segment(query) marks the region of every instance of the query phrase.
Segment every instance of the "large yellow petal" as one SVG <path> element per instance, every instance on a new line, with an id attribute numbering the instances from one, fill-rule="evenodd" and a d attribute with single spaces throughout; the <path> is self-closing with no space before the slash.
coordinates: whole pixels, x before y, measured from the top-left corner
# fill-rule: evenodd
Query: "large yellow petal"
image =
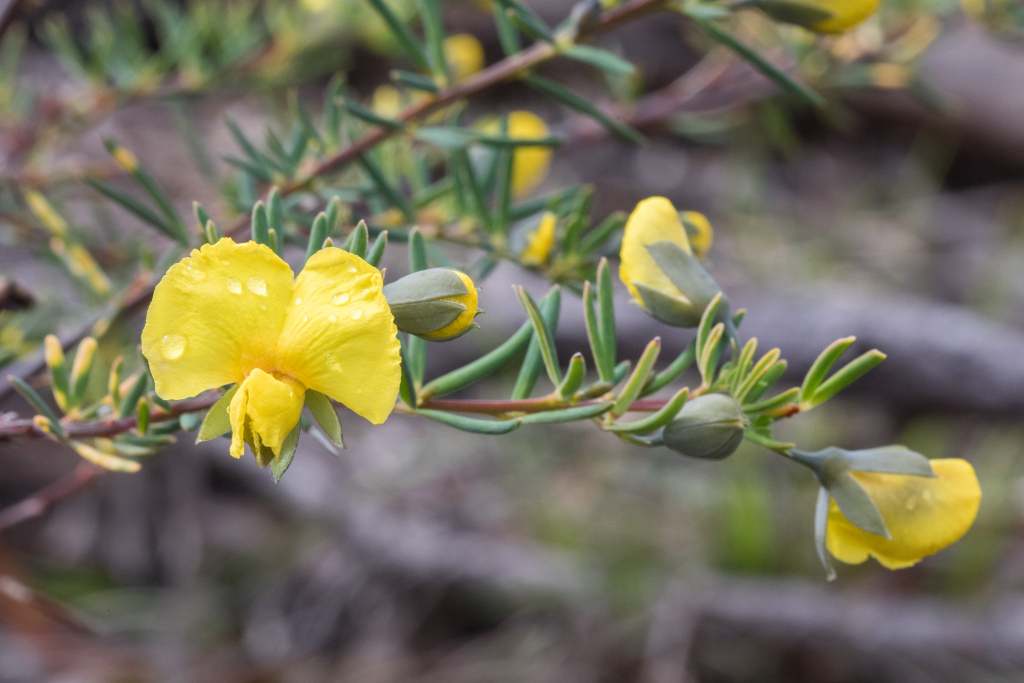
<path id="1" fill-rule="evenodd" d="M 225 237 L 214 245 L 206 245 L 170 268 L 155 289 L 142 334 L 142 350 L 150 365 L 157 394 L 164 399 L 175 400 L 191 397 L 205 390 L 242 380 L 253 367 L 273 368 L 273 357 L 292 291 L 292 270 L 267 246 L 252 242 L 237 244 Z"/>
<path id="2" fill-rule="evenodd" d="M 672 297 L 685 297 L 663 272 L 645 247 L 656 242 L 665 241 L 676 243 L 688 252 L 692 253 L 685 229 L 675 208 L 669 200 L 663 197 L 651 197 L 638 203 L 626 222 L 620 254 L 620 278 L 636 301 L 644 303 L 634 284 L 638 282 Z"/>
<path id="3" fill-rule="evenodd" d="M 277 457 L 285 439 L 298 422 L 304 402 L 305 387 L 290 377 L 276 377 L 256 367 L 241 384 L 228 408 L 229 418 L 232 428 L 232 440 L 230 452 L 236 459 L 244 453 L 243 440 L 248 429 L 257 450 L 262 445 L 270 448 Z"/>
<path id="4" fill-rule="evenodd" d="M 981 491 L 972 466 L 962 459 L 941 459 L 930 461 L 936 478 L 877 473 L 850 472 L 868 494 L 879 510 L 892 537 L 888 539 L 864 531 L 854 526 L 843 516 L 835 502 L 831 500 L 826 538 L 828 551 L 840 561 L 855 564 L 865 561 L 870 554 L 889 569 L 908 567 L 958 540 L 971 526 L 976 516 L 981 498 Z"/>
<path id="5" fill-rule="evenodd" d="M 279 369 L 309 388 L 324 393 L 375 424 L 383 422 L 394 407 L 400 384 L 400 354 L 396 326 L 382 290 L 382 278 L 379 271 L 362 259 L 341 249 L 330 247 L 313 254 L 295 281 L 293 302 L 288 311 L 278 346 Z"/>

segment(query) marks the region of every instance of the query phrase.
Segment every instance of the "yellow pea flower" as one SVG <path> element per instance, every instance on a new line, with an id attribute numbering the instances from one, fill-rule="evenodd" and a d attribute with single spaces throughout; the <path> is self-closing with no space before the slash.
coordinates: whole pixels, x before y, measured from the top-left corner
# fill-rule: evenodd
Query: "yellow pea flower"
<path id="1" fill-rule="evenodd" d="M 537 229 L 529 234 L 526 245 L 520 256 L 522 264 L 530 266 L 540 266 L 546 263 L 554 244 L 556 228 L 556 216 L 550 212 L 545 212 Z"/>
<path id="2" fill-rule="evenodd" d="M 306 390 L 320 391 L 376 425 L 385 421 L 394 406 L 400 385 L 400 351 L 393 317 L 383 294 L 381 272 L 357 256 L 332 246 L 313 254 L 296 278 L 288 265 L 267 246 L 252 242 L 237 244 L 225 237 L 213 245 L 206 245 L 170 268 L 156 287 L 142 334 L 142 351 L 149 362 L 157 394 L 167 400 L 184 399 L 227 384 L 240 384 L 227 409 L 232 430 L 231 455 L 241 458 L 246 440 L 255 453 L 267 447 L 278 457 L 284 440 L 299 420 Z"/>
<path id="3" fill-rule="evenodd" d="M 466 294 L 458 295 L 450 298 L 449 300 L 466 306 L 466 311 L 462 312 L 457 318 L 446 326 L 438 330 L 420 335 L 425 338 L 437 341 L 447 340 L 460 336 L 470 329 L 478 310 L 478 290 L 470 277 L 461 271 L 453 271 L 458 275 L 466 289 Z"/>
<path id="4" fill-rule="evenodd" d="M 670 201 L 663 197 L 651 197 L 640 202 L 627 220 L 621 245 L 619 276 L 636 302 L 655 318 L 669 325 L 681 327 L 697 326 L 708 305 L 721 290 L 697 259 L 680 216 Z M 708 235 L 700 237 L 704 243 L 710 244 L 710 224 Z M 724 320 L 728 332 L 730 326 L 727 315 Z"/>
<path id="5" fill-rule="evenodd" d="M 452 79 L 456 83 L 460 82 L 480 71 L 484 66 L 485 60 L 483 47 L 478 39 L 470 34 L 455 34 L 446 38 L 443 43 L 443 50 L 444 58 L 449 67 Z"/>
<path id="6" fill-rule="evenodd" d="M 859 564 L 871 556 L 890 569 L 908 567 L 958 540 L 973 524 L 980 504 L 981 492 L 973 467 L 963 459 L 940 459 L 930 461 L 935 478 L 906 475 L 853 471 L 849 473 L 870 497 L 879 511 L 890 534 L 891 539 L 859 529 L 843 516 L 834 500 L 830 501 L 826 535 L 826 547 L 836 559 L 849 564 Z"/>
<path id="7" fill-rule="evenodd" d="M 684 211 L 680 213 L 680 218 L 688 237 L 690 245 L 695 255 L 699 258 L 704 258 L 710 250 L 713 243 L 713 229 L 707 218 L 701 213 L 694 211 Z"/>
<path id="8" fill-rule="evenodd" d="M 552 148 L 543 146 L 523 146 L 515 148 L 513 155 L 512 192 L 517 197 L 525 196 L 535 189 L 545 178 L 548 172 L 552 156 Z M 549 130 L 543 119 L 528 111 L 513 111 L 508 116 L 507 136 L 513 139 L 526 140 L 548 138 Z M 500 121 L 491 121 L 481 127 L 488 135 L 499 135 L 501 131 Z"/>

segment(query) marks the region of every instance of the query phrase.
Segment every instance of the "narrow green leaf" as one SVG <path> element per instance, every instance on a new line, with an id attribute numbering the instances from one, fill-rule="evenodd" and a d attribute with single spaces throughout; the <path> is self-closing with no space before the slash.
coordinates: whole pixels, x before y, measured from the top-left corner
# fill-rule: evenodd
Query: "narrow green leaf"
<path id="1" fill-rule="evenodd" d="M 626 213 L 618 211 L 611 214 L 607 217 L 596 227 L 586 233 L 583 237 L 580 247 L 580 251 L 584 254 L 589 254 L 597 250 L 614 234 L 624 226 L 626 219 Z"/>
<path id="2" fill-rule="evenodd" d="M 505 9 L 507 14 L 520 28 L 533 37 L 548 42 L 554 42 L 555 38 L 550 28 L 542 18 L 525 5 L 514 0 L 497 0 Z"/>
<path id="3" fill-rule="evenodd" d="M 120 418 L 124 418 L 135 412 L 138 403 L 147 389 L 148 381 L 148 373 L 142 372 L 125 395 L 118 407 L 118 413 Z"/>
<path id="4" fill-rule="evenodd" d="M 531 339 L 522 363 L 510 398 L 515 401 L 528 397 L 533 390 L 544 366 L 544 362 L 541 352 L 541 343 L 535 332 Z M 556 331 L 560 312 L 561 294 L 560 288 L 555 287 L 546 294 L 539 306 L 541 317 L 553 337 Z M 532 329 L 532 321 L 527 323 Z"/>
<path id="5" fill-rule="evenodd" d="M 259 201 L 253 207 L 251 219 L 251 239 L 257 243 L 266 245 L 269 244 L 269 221 L 267 211 L 263 202 Z"/>
<path id="6" fill-rule="evenodd" d="M 388 25 L 391 35 L 396 38 L 408 57 L 419 67 L 428 69 L 429 65 L 423 46 L 406 23 L 395 14 L 385 0 L 369 0 L 370 4 Z"/>
<path id="7" fill-rule="evenodd" d="M 635 66 L 630 62 L 604 49 L 582 44 L 570 44 L 561 49 L 561 54 L 565 56 L 597 67 L 607 72 L 619 75 L 631 75 L 635 70 Z"/>
<path id="8" fill-rule="evenodd" d="M 660 409 L 648 417 L 632 422 L 611 424 L 607 429 L 612 432 L 644 435 L 652 432 L 664 426 L 673 419 L 687 401 L 689 389 L 684 387 L 678 392 Z"/>
<path id="9" fill-rule="evenodd" d="M 32 387 L 23 380 L 15 376 L 8 375 L 7 379 L 11 385 L 30 405 L 37 413 L 47 418 L 55 435 L 59 438 L 63 440 L 65 436 L 56 413 L 47 405 L 45 401 Z"/>
<path id="10" fill-rule="evenodd" d="M 404 127 L 404 123 L 400 121 L 389 119 L 381 116 L 372 110 L 346 97 L 342 97 L 339 104 L 349 113 L 355 117 L 371 125 L 377 126 L 394 131 L 401 131 Z"/>
<path id="11" fill-rule="evenodd" d="M 749 393 L 774 365 L 779 361 L 781 353 L 779 349 L 776 348 L 771 350 L 763 356 L 753 368 L 750 373 L 744 381 L 733 394 L 734 398 L 742 404 Z"/>
<path id="12" fill-rule="evenodd" d="M 367 255 L 365 260 L 374 267 L 378 267 L 387 246 L 388 238 L 388 230 L 382 230 L 374 242 Z"/>
<path id="13" fill-rule="evenodd" d="M 601 416 L 610 410 L 613 405 L 613 401 L 606 401 L 601 403 L 529 414 L 520 418 L 522 424 L 545 424 L 569 422 L 590 419 Z"/>
<path id="14" fill-rule="evenodd" d="M 284 211 L 281 193 L 278 187 L 274 186 L 269 193 L 266 206 L 269 229 L 277 230 L 278 234 L 283 234 L 284 226 Z"/>
<path id="15" fill-rule="evenodd" d="M 403 70 L 396 69 L 391 71 L 390 76 L 393 81 L 400 85 L 432 94 L 435 94 L 441 91 L 434 79 L 428 76 Z"/>
<path id="16" fill-rule="evenodd" d="M 719 343 L 723 341 L 724 333 L 724 323 L 718 323 L 711 330 L 706 340 L 703 354 L 698 356 L 697 360 L 698 368 L 701 374 L 702 382 L 706 385 L 710 385 L 714 380 L 715 373 L 718 368 L 718 362 L 724 347 Z"/>
<path id="17" fill-rule="evenodd" d="M 628 141 L 638 144 L 646 143 L 646 138 L 636 130 L 607 114 L 582 96 L 570 90 L 553 80 L 533 74 L 523 76 L 523 82 L 545 93 L 569 107 L 597 121 L 614 134 Z"/>
<path id="18" fill-rule="evenodd" d="M 533 337 L 533 324 L 528 321 L 521 326 L 508 340 L 490 352 L 466 365 L 434 380 L 424 386 L 422 392 L 424 398 L 446 395 L 470 385 L 494 372 L 518 355 Z M 541 302 L 542 307 L 547 300 L 546 296 Z"/>
<path id="19" fill-rule="evenodd" d="M 804 378 L 801 388 L 801 400 L 808 400 L 813 396 L 832 367 L 839 358 L 857 339 L 853 336 L 837 339 L 822 351 L 809 369 Z"/>
<path id="20" fill-rule="evenodd" d="M 477 136 L 471 131 L 453 126 L 427 126 L 418 128 L 414 133 L 414 137 L 420 140 L 444 149 L 453 150 L 462 149 L 473 143 Z"/>
<path id="21" fill-rule="evenodd" d="M 358 157 L 358 162 L 367 173 L 376 189 L 384 196 L 391 205 L 399 209 L 408 221 L 412 222 L 416 221 L 416 215 L 408 200 L 394 187 L 390 184 L 377 164 L 364 154 Z"/>
<path id="22" fill-rule="evenodd" d="M 236 384 L 225 392 L 208 411 L 197 433 L 196 444 L 214 439 L 230 431 L 231 427 L 228 410 L 231 401 L 239 389 L 239 385 Z"/>
<path id="23" fill-rule="evenodd" d="M 695 342 L 691 341 L 684 351 L 676 357 L 666 369 L 659 373 L 655 374 L 642 392 L 641 397 L 655 393 L 674 381 L 684 372 L 688 369 L 695 359 Z"/>
<path id="24" fill-rule="evenodd" d="M 318 251 L 322 248 L 325 241 L 329 236 L 329 222 L 325 214 L 321 212 L 315 218 L 310 231 L 310 235 L 305 256 L 303 264 Z"/>
<path id="25" fill-rule="evenodd" d="M 521 424 L 521 418 L 510 420 L 485 420 L 436 410 L 422 409 L 415 412 L 431 420 L 463 431 L 481 434 L 495 435 L 506 434 L 518 428 Z"/>
<path id="26" fill-rule="evenodd" d="M 798 387 L 793 387 L 766 400 L 744 404 L 744 411 L 751 414 L 773 410 L 791 402 L 798 401 L 800 392 Z"/>
<path id="27" fill-rule="evenodd" d="M 403 401 L 409 406 L 414 408 L 418 405 L 417 386 L 412 370 L 410 360 L 410 352 L 409 345 L 410 341 L 417 338 L 410 335 L 405 335 L 404 339 L 400 337 L 401 345 L 400 349 L 401 357 L 401 370 L 402 372 L 400 390 L 400 395 Z"/>
<path id="28" fill-rule="evenodd" d="M 322 430 L 336 446 L 346 447 L 343 440 L 342 426 L 336 410 L 330 399 L 325 394 L 307 388 L 305 395 L 305 404 Z"/>
<path id="29" fill-rule="evenodd" d="M 540 346 L 540 350 L 549 378 L 554 386 L 559 386 L 562 380 L 561 373 L 557 360 L 557 354 L 551 332 L 547 327 L 533 299 L 522 286 L 513 287 L 516 294 L 531 320 Z"/>
<path id="30" fill-rule="evenodd" d="M 877 350 L 871 350 L 859 356 L 834 374 L 819 387 L 809 402 L 810 407 L 820 405 L 861 377 L 884 360 L 886 355 Z M 804 400 L 800 403 L 803 410 Z"/>
<path id="31" fill-rule="evenodd" d="M 594 362 L 598 370 L 600 379 L 605 382 L 611 382 L 615 363 L 604 353 L 603 343 L 597 318 L 594 307 L 594 295 L 591 281 L 585 281 L 584 286 L 584 293 L 583 300 L 586 330 Z"/>
<path id="32" fill-rule="evenodd" d="M 347 251 L 361 258 L 365 258 L 368 241 L 368 231 L 365 221 L 360 220 L 356 227 L 351 231 L 342 248 Z"/>
<path id="33" fill-rule="evenodd" d="M 410 272 L 417 272 L 429 268 L 428 264 L 425 240 L 421 232 L 418 228 L 414 228 L 410 233 L 408 247 Z"/>
<path id="34" fill-rule="evenodd" d="M 445 37 L 438 0 L 418 0 L 417 4 L 421 19 L 425 36 L 426 48 L 426 55 L 430 70 L 436 76 L 443 78 L 443 82 L 447 83 L 449 79 L 447 64 L 444 52 L 444 41 Z"/>
<path id="35" fill-rule="evenodd" d="M 493 13 L 499 39 L 499 41 L 506 56 L 511 56 L 519 52 L 522 48 L 518 31 L 513 23 L 508 16 L 505 8 L 498 3 L 493 3 Z"/>
<path id="36" fill-rule="evenodd" d="M 577 351 L 572 357 L 563 380 L 557 390 L 559 395 L 565 398 L 572 397 L 581 386 L 586 373 L 586 364 L 582 354 Z"/>
<path id="37" fill-rule="evenodd" d="M 614 415 L 619 416 L 625 413 L 639 396 L 649 377 L 660 352 L 661 344 L 660 338 L 656 337 L 648 343 L 633 372 L 619 396 L 612 411 Z"/>
<path id="38" fill-rule="evenodd" d="M 187 244 L 187 237 L 183 235 L 183 231 L 170 224 L 166 220 L 159 217 L 143 204 L 132 197 L 112 188 L 104 183 L 87 178 L 85 182 L 91 187 L 124 208 L 144 222 L 158 230 L 171 239 L 182 244 Z"/>
<path id="39" fill-rule="evenodd" d="M 695 23 L 714 41 L 734 51 L 783 90 L 795 96 L 805 102 L 816 107 L 823 107 L 825 103 L 824 98 L 776 66 L 755 50 L 743 43 L 709 20 L 695 16 L 691 16 Z"/>
<path id="40" fill-rule="evenodd" d="M 735 391 L 744 380 L 749 372 L 758 343 L 756 338 L 752 338 L 744 345 L 734 363 L 730 375 L 730 383 L 729 388 L 731 394 L 738 399 Z"/>
<path id="41" fill-rule="evenodd" d="M 794 448 L 795 444 L 786 442 L 779 442 L 764 434 L 759 433 L 753 429 L 749 429 L 744 432 L 745 439 L 769 449 L 778 452 L 788 452 Z"/>
<path id="42" fill-rule="evenodd" d="M 770 388 L 784 375 L 789 363 L 783 358 L 770 368 L 761 379 L 745 396 L 745 400 L 750 403 L 758 401 L 766 392 Z"/>
<path id="43" fill-rule="evenodd" d="M 614 368 L 617 354 L 617 334 L 614 307 L 614 293 L 610 268 L 606 258 L 602 258 L 598 266 L 597 277 L 598 328 L 600 332 L 601 348 L 604 355 L 602 363 L 606 368 L 610 366 Z"/>

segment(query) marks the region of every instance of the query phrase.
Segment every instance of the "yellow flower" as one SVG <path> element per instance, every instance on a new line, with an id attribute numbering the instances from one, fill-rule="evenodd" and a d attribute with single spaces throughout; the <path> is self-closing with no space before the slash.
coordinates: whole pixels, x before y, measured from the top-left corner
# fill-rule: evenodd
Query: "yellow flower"
<path id="1" fill-rule="evenodd" d="M 372 100 L 372 107 L 375 113 L 382 117 L 390 119 L 396 118 L 401 114 L 403 107 L 402 96 L 398 89 L 389 84 L 384 84 L 379 86 L 374 90 Z"/>
<path id="2" fill-rule="evenodd" d="M 813 24 L 810 28 L 816 32 L 827 33 L 839 33 L 849 29 L 871 16 L 877 9 L 880 0 L 813 0 L 810 4 L 830 12 L 834 15 L 827 20 Z M 800 0 L 806 4 L 809 0 Z"/>
<path id="3" fill-rule="evenodd" d="M 841 33 L 855 26 L 873 14 L 879 5 L 880 0 L 757 0 L 755 4 L 776 20 L 801 25 L 820 33 Z"/>
<path id="4" fill-rule="evenodd" d="M 213 245 L 206 245 L 170 268 L 156 288 L 142 335 L 142 350 L 149 362 L 158 396 L 173 401 L 232 383 L 240 383 L 228 409 L 232 432 L 231 455 L 241 457 L 246 440 L 257 455 L 264 447 L 279 456 L 283 442 L 298 422 L 306 390 L 321 392 L 377 425 L 385 420 L 394 406 L 400 383 L 400 357 L 396 326 L 383 294 L 381 272 L 357 256 L 331 246 L 312 255 L 296 279 L 288 265 L 267 246 L 252 242 L 237 244 L 225 237 Z"/>
<path id="5" fill-rule="evenodd" d="M 556 227 L 556 216 L 550 212 L 545 212 L 537 229 L 529 234 L 526 245 L 519 258 L 524 265 L 535 266 L 540 266 L 546 263 L 554 243 Z"/>
<path id="6" fill-rule="evenodd" d="M 721 291 L 717 284 L 700 263 L 692 248 L 680 215 L 668 199 L 661 197 L 651 197 L 639 203 L 627 220 L 620 250 L 620 278 L 636 301 L 654 318 L 669 325 L 680 327 L 693 327 L 698 325 L 707 307 Z M 720 313 L 728 334 L 733 334 L 726 306 Z M 702 234 L 698 225 L 697 236 L 705 243 L 710 243 L 710 225 L 707 234 Z"/>
<path id="7" fill-rule="evenodd" d="M 512 189 L 514 196 L 520 197 L 530 193 L 543 181 L 549 170 L 552 153 L 551 147 L 539 146 L 523 146 L 515 148 L 513 156 Z M 514 111 L 509 114 L 507 134 L 509 138 L 523 140 L 542 139 L 549 137 L 549 131 L 543 119 L 528 111 Z M 485 133 L 492 135 L 499 135 L 502 127 L 498 121 L 491 121 L 482 127 Z"/>
<path id="8" fill-rule="evenodd" d="M 837 559 L 848 564 L 858 564 L 872 556 L 889 569 L 908 567 L 958 540 L 970 527 L 976 517 L 981 497 L 980 487 L 972 466 L 962 459 L 941 459 L 930 461 L 935 478 L 906 475 L 853 471 L 849 473 L 871 498 L 881 515 L 892 539 L 861 530 L 843 516 L 834 500 L 830 501 L 826 538 L 827 549 Z"/>
<path id="9" fill-rule="evenodd" d="M 470 34 L 455 34 L 444 39 L 443 48 L 444 57 L 449 67 L 453 81 L 457 83 L 480 71 L 484 66 L 485 61 L 483 48 L 479 40 Z"/>

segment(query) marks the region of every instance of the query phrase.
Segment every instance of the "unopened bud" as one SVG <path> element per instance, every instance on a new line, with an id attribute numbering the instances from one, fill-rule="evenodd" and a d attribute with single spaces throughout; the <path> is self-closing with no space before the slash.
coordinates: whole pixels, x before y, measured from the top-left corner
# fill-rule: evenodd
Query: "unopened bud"
<path id="1" fill-rule="evenodd" d="M 716 393 L 701 396 L 687 402 L 679 413 L 663 430 L 664 445 L 679 453 L 690 457 L 708 460 L 721 460 L 735 452 L 743 439 L 746 419 L 739 403 L 732 398 L 723 394 Z"/>
<path id="2" fill-rule="evenodd" d="M 476 287 L 467 275 L 457 270 L 445 268 L 434 268 L 413 273 L 384 287 L 384 293 L 399 330 L 433 341 L 447 341 L 462 335 L 474 326 L 473 320 L 478 312 L 478 299 Z"/>
<path id="3" fill-rule="evenodd" d="M 820 33 L 837 33 L 845 31 L 858 24 L 874 13 L 878 6 L 879 0 L 756 0 L 753 4 L 777 21 L 799 25 Z"/>

